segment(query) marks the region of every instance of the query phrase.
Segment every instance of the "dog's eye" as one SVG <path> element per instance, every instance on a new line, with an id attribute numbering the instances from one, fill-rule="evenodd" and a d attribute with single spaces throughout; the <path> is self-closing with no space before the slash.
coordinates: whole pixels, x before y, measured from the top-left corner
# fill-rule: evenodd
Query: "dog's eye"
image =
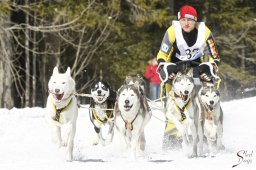
<path id="1" fill-rule="evenodd" d="M 66 82 L 62 82 L 62 84 L 66 84 Z"/>
<path id="2" fill-rule="evenodd" d="M 209 97 L 207 94 L 206 97 Z"/>
<path id="3" fill-rule="evenodd" d="M 215 98 L 217 95 L 214 95 Z"/>
<path id="4" fill-rule="evenodd" d="M 56 84 L 55 80 L 53 83 Z"/>
<path id="5" fill-rule="evenodd" d="M 104 90 L 106 90 L 108 89 L 104 86 L 100 87 Z"/>
<path id="6" fill-rule="evenodd" d="M 134 94 L 131 94 L 131 96 L 134 96 Z"/>

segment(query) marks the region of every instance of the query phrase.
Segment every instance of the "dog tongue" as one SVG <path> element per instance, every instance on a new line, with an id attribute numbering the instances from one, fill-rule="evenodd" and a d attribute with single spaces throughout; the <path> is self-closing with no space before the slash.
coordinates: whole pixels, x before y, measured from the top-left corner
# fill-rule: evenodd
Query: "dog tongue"
<path id="1" fill-rule="evenodd" d="M 182 95 L 182 98 L 185 102 L 187 100 L 188 96 L 189 95 Z"/>
<path id="2" fill-rule="evenodd" d="M 55 95 L 57 99 L 57 100 L 61 100 L 64 94 L 64 93 L 60 94 L 55 94 Z"/>

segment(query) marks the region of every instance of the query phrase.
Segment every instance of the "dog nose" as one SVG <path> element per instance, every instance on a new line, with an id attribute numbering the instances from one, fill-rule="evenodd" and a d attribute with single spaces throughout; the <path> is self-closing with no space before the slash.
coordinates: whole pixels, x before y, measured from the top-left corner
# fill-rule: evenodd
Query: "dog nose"
<path id="1" fill-rule="evenodd" d="M 184 94 L 188 95 L 186 94 L 189 94 L 189 92 L 190 91 L 186 90 L 185 89 Z"/>
<path id="2" fill-rule="evenodd" d="M 129 104 L 129 100 L 125 100 L 125 104 Z"/>
<path id="3" fill-rule="evenodd" d="M 102 94 L 100 93 L 103 91 L 99 90 L 97 92 L 98 94 Z"/>
<path id="4" fill-rule="evenodd" d="M 60 89 L 55 89 L 55 93 L 59 93 L 60 91 Z"/>
<path id="5" fill-rule="evenodd" d="M 213 99 L 212 101 L 211 99 L 210 104 L 213 105 L 214 103 Z"/>

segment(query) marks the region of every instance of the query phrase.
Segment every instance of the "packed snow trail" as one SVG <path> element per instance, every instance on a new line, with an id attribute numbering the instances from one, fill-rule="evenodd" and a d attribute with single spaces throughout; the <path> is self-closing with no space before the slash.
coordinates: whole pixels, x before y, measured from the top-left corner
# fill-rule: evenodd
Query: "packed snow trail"
<path id="1" fill-rule="evenodd" d="M 147 144 L 145 153 L 140 153 L 136 161 L 130 160 L 128 152 L 120 141 L 118 134 L 115 134 L 112 144 L 104 147 L 100 145 L 96 146 L 92 146 L 94 132 L 93 127 L 89 119 L 88 109 L 84 108 L 79 109 L 79 115 L 77 125 L 77 131 L 75 139 L 74 157 L 75 161 L 69 162 L 65 162 L 66 148 L 58 148 L 51 142 L 50 131 L 44 119 L 45 108 L 30 108 L 18 109 L 14 108 L 10 110 L 4 109 L 0 109 L 0 170 L 58 170 L 56 169 L 66 170 L 104 169 L 115 170 L 136 169 L 134 170 L 148 169 L 169 170 L 173 169 L 177 170 L 184 169 L 197 170 L 201 169 L 214 170 L 243 169 L 256 170 L 256 113 L 254 107 L 256 101 L 256 97 L 221 103 L 224 111 L 224 133 L 223 140 L 226 150 L 220 153 L 213 158 L 197 158 L 189 159 L 184 156 L 181 150 L 168 152 L 162 151 L 161 147 L 164 128 L 164 117 L 163 113 L 157 111 L 153 111 L 154 116 L 159 118 L 152 117 L 145 130 Z M 232 168 L 233 165 L 237 165 L 236 167 Z M 242 156 L 238 158 L 237 154 Z"/>

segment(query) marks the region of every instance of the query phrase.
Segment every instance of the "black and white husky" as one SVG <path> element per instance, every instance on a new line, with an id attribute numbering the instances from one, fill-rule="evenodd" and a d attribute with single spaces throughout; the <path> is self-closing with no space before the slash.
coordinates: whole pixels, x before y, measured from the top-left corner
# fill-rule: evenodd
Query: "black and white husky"
<path id="1" fill-rule="evenodd" d="M 200 123 L 201 127 L 199 129 L 199 148 L 201 155 L 203 151 L 203 137 L 205 136 L 207 140 L 208 147 L 209 147 L 210 156 L 212 156 L 216 153 L 217 149 L 224 149 L 224 146 L 222 145 L 223 127 L 223 113 L 220 104 L 220 93 L 218 89 L 212 84 L 206 83 L 204 83 L 198 94 L 198 97 L 200 105 Z"/>
<path id="2" fill-rule="evenodd" d="M 115 107 L 115 111 L 116 115 L 115 120 L 115 124 L 116 130 L 120 133 L 121 137 L 124 141 L 127 147 L 131 149 L 131 158 L 134 159 L 136 158 L 136 150 L 139 149 L 143 151 L 145 150 L 146 140 L 145 141 L 144 129 L 146 125 L 149 121 L 152 115 L 145 106 L 145 100 L 139 89 L 139 84 L 135 83 L 136 84 L 122 85 L 119 89 L 117 95 L 117 99 Z"/>
<path id="3" fill-rule="evenodd" d="M 197 156 L 197 141 L 198 107 L 195 98 L 196 95 L 194 86 L 195 87 L 192 73 L 192 69 L 187 73 L 182 73 L 178 72 L 172 82 L 172 89 L 168 96 L 167 103 L 167 112 L 166 114 L 167 118 L 171 120 L 175 125 L 178 131 L 178 135 L 182 136 L 182 147 L 185 153 L 189 157 L 193 157 Z"/>
<path id="4" fill-rule="evenodd" d="M 114 122 L 114 112 L 113 112 L 116 99 L 116 93 L 110 86 L 107 82 L 103 81 L 95 81 L 91 86 L 91 93 L 92 97 L 90 101 L 90 112 L 89 110 L 91 122 L 93 123 L 95 132 L 96 132 L 95 138 L 93 144 L 96 145 L 100 143 L 103 145 L 107 145 L 111 143 L 113 138 L 114 130 L 113 132 Z M 103 130 L 107 130 L 107 134 L 103 134 Z"/>

